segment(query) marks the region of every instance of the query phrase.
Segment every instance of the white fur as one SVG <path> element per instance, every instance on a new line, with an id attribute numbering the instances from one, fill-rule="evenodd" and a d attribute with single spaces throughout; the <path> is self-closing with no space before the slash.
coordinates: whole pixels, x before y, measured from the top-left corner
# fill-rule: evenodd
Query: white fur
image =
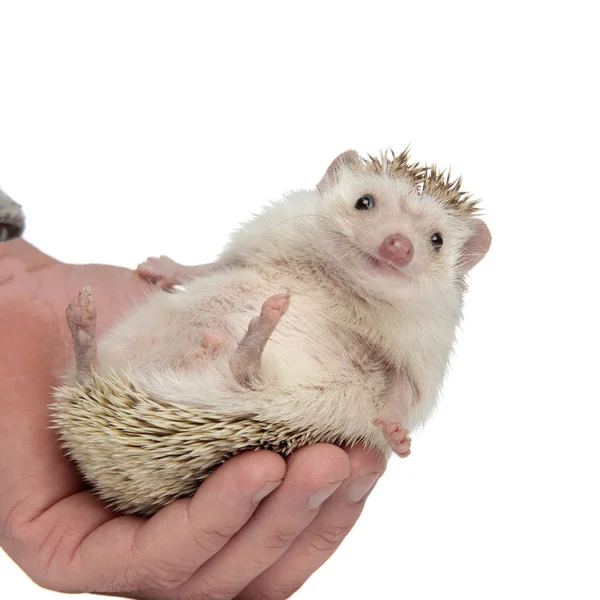
<path id="1" fill-rule="evenodd" d="M 116 327 L 99 343 L 97 370 L 100 376 L 112 370 L 127 370 L 136 385 L 163 400 L 218 408 L 224 414 L 260 414 L 264 419 L 343 431 L 385 449 L 385 440 L 372 422 L 391 401 L 403 403 L 403 426 L 411 429 L 423 423 L 433 410 L 444 376 L 461 313 L 463 286 L 460 264 L 472 230 L 470 218 L 453 213 L 437 198 L 422 194 L 411 182 L 369 172 L 356 165 L 343 164 L 326 177 L 316 190 L 295 192 L 268 207 L 235 233 L 220 260 L 225 266 L 222 271 L 191 281 L 185 292 L 155 293 Z M 267 297 L 291 290 L 291 305 L 266 346 L 262 361 L 267 386 L 261 391 L 248 390 L 234 381 L 229 369 L 228 359 Z M 402 273 L 380 272 L 367 260 L 388 235 L 398 232 L 410 238 L 414 246 L 414 259 Z M 200 339 L 206 328 L 223 332 L 229 342 L 226 351 L 216 358 L 203 354 Z M 412 385 L 415 396 L 389 400 L 390 380 L 399 376 Z M 376 207 L 368 212 L 355 210 L 356 200 L 367 192 L 376 199 Z M 445 243 L 437 254 L 429 241 L 434 232 L 441 232 Z"/>

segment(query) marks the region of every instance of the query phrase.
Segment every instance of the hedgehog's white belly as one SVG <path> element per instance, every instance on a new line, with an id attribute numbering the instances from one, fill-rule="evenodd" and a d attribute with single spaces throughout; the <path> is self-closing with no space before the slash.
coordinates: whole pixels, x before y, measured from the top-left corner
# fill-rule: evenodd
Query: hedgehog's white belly
<path id="1" fill-rule="evenodd" d="M 248 286 L 242 298 L 236 288 L 227 293 L 226 282 L 218 280 L 219 294 L 211 292 L 211 277 L 194 293 L 156 294 L 105 336 L 99 346 L 94 376 L 82 384 L 70 380 L 55 393 L 54 418 L 62 443 L 87 479 L 107 502 L 125 512 L 151 513 L 173 499 L 191 493 L 214 468 L 238 452 L 262 447 L 286 454 L 308 443 L 323 442 L 341 444 L 366 443 L 386 452 L 385 440 L 373 423 L 377 409 L 377 398 L 382 399 L 387 386 L 383 375 L 363 376 L 353 366 L 349 351 L 351 345 L 340 330 L 335 336 L 323 311 L 307 296 L 292 297 L 292 304 L 266 346 L 262 361 L 265 389 L 253 390 L 241 386 L 230 373 L 229 358 L 266 298 L 280 291 L 262 285 Z M 202 355 L 201 337 L 207 329 L 217 330 L 227 338 L 227 345 L 217 357 Z"/>
<path id="2" fill-rule="evenodd" d="M 251 318 L 259 314 L 262 303 L 274 292 L 255 274 L 243 271 L 225 277 L 215 275 L 193 284 L 190 292 L 167 293 L 157 292 L 148 297 L 147 302 L 137 307 L 130 313 L 98 343 L 96 371 L 103 376 L 115 371 L 130 369 L 145 371 L 172 369 L 184 371 L 188 369 L 203 370 L 208 364 L 210 357 L 202 349 L 202 338 L 207 330 L 217 331 L 225 336 L 228 345 L 223 354 L 231 354 L 247 328 Z M 237 293 L 241 287 L 244 292 L 243 296 Z"/>

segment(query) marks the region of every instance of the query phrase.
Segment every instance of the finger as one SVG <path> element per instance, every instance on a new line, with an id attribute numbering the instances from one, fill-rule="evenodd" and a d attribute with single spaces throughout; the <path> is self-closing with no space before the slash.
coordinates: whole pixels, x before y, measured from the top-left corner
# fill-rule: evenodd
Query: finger
<path id="1" fill-rule="evenodd" d="M 282 458 L 271 451 L 260 451 L 240 455 L 230 460 L 205 481 L 193 497 L 176 501 L 149 519 L 125 516 L 111 519 L 89 532 L 85 532 L 86 522 L 77 523 L 78 531 L 73 530 L 73 523 L 69 535 L 57 542 L 61 547 L 52 549 L 47 577 L 53 589 L 64 591 L 117 592 L 137 591 L 141 589 L 173 587 L 184 581 L 197 570 L 199 566 L 221 549 L 227 542 L 251 517 L 262 498 L 276 487 L 284 476 L 286 467 Z M 69 521 L 68 515 L 61 513 L 59 503 L 37 520 L 36 525 L 45 527 L 53 535 L 53 523 L 59 525 Z M 79 516 L 93 514 L 88 505 L 81 511 L 72 498 L 62 501 L 71 514 Z"/>
<path id="2" fill-rule="evenodd" d="M 229 540 L 250 518 L 262 500 L 276 489 L 282 483 L 286 470 L 285 461 L 277 454 L 265 451 L 243 454 L 231 460 L 225 477 L 216 474 L 205 482 L 193 498 L 180 500 L 172 504 L 153 517 L 134 537 L 135 551 L 141 561 L 141 573 L 146 572 L 149 580 L 161 587 L 174 587 L 186 581 L 197 569 L 220 550 Z"/>
<path id="3" fill-rule="evenodd" d="M 350 472 L 349 458 L 344 451 L 334 446 L 319 444 L 299 450 L 289 462 L 286 476 L 282 484 L 274 494 L 263 503 L 252 519 L 227 545 L 221 552 L 210 560 L 173 594 L 165 598 L 210 598 L 214 600 L 231 599 L 280 557 L 317 515 L 322 503 L 335 491 Z"/>
<path id="4" fill-rule="evenodd" d="M 254 580 L 239 596 L 239 600 L 250 600 L 264 598 L 275 600 L 287 598 L 302 586 L 307 579 L 334 553 L 353 526 L 362 512 L 366 499 L 385 469 L 385 458 L 377 451 L 357 447 L 350 452 L 351 473 L 349 477 L 326 502 L 316 518 L 295 541 L 286 553 L 275 563 Z"/>

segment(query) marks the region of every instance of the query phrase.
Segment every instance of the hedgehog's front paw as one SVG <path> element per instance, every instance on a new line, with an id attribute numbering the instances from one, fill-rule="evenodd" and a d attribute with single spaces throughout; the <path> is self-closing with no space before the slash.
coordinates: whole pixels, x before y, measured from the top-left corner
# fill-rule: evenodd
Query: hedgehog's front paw
<path id="1" fill-rule="evenodd" d="M 165 256 L 151 257 L 137 267 L 136 271 L 139 276 L 149 281 L 161 289 L 168 289 L 180 283 L 180 265 L 171 259 Z"/>
<path id="2" fill-rule="evenodd" d="M 403 458 L 409 456 L 411 452 L 411 438 L 408 436 L 409 430 L 401 428 L 400 424 L 391 422 L 384 421 L 383 419 L 376 419 L 373 424 L 380 428 L 384 436 L 394 453 Z"/>

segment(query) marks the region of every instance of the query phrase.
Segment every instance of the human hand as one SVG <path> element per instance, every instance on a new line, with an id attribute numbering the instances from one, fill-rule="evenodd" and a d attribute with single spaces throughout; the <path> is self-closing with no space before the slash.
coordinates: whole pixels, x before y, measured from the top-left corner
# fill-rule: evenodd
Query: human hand
<path id="1" fill-rule="evenodd" d="M 57 377 L 73 357 L 64 311 L 69 300 L 85 285 L 92 285 L 98 308 L 98 331 L 99 335 L 151 288 L 131 271 L 114 267 L 64 265 L 45 256 L 20 239 L 0 245 L 0 534 L 0 545 L 37 584 L 58 591 L 115 594 L 143 600 L 288 598 L 334 552 L 361 513 L 366 495 L 386 466 L 382 456 L 356 447 L 349 453 L 324 443 L 300 450 L 287 463 L 276 454 L 265 451 L 245 453 L 230 460 L 205 481 L 193 497 L 176 501 L 149 519 L 115 515 L 90 493 L 60 450 L 47 422 L 51 387 L 58 383 Z"/>

